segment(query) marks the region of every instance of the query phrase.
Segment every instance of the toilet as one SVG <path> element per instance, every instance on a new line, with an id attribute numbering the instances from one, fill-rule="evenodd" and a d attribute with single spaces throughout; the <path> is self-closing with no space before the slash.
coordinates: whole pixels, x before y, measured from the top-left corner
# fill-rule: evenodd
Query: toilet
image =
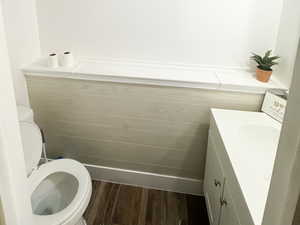
<path id="1" fill-rule="evenodd" d="M 18 109 L 18 113 L 25 160 L 26 170 L 29 181 L 29 188 L 31 196 L 32 209 L 35 225 L 86 225 L 86 223 L 82 216 L 88 205 L 91 195 L 92 189 L 91 178 L 86 168 L 80 163 L 71 159 L 63 159 L 55 160 L 39 165 L 42 153 L 42 136 L 39 128 L 33 121 L 33 113 L 31 109 L 20 106 Z"/>

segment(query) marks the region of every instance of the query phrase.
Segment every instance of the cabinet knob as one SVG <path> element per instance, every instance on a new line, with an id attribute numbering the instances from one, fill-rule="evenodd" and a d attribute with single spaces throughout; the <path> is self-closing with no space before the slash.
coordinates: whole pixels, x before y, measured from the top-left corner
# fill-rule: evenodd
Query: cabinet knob
<path id="1" fill-rule="evenodd" d="M 227 206 L 228 203 L 227 202 L 225 199 L 220 199 L 220 202 L 221 206 Z"/>
<path id="2" fill-rule="evenodd" d="M 216 187 L 221 186 L 221 182 L 215 179 L 214 182 L 214 184 Z"/>

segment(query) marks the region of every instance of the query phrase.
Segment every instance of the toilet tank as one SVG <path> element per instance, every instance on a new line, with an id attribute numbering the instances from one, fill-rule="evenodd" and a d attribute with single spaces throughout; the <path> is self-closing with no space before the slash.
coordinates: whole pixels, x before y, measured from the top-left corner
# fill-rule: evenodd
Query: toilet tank
<path id="1" fill-rule="evenodd" d="M 23 121 L 19 123 L 20 125 L 20 131 L 22 142 L 25 162 L 27 175 L 29 176 L 34 169 L 38 166 L 42 153 L 42 138 L 40 130 L 36 124 L 35 123 L 31 123 L 27 121 Z"/>
<path id="2" fill-rule="evenodd" d="M 33 111 L 32 109 L 26 106 L 22 105 L 17 105 L 18 118 L 20 122 L 34 122 L 34 118 Z"/>

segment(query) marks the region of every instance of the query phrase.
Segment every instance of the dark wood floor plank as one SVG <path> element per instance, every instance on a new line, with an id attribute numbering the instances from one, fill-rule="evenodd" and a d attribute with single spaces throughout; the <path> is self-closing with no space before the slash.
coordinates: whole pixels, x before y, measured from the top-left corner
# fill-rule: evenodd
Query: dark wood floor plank
<path id="1" fill-rule="evenodd" d="M 100 189 L 101 182 L 96 181 L 98 182 L 93 181 L 92 184 L 92 192 L 91 199 L 88 206 L 87 210 L 85 212 L 84 217 L 86 218 L 87 224 L 94 224 L 94 221 L 98 211 L 98 204 L 96 203 L 97 199 L 98 193 Z"/>
<path id="2" fill-rule="evenodd" d="M 142 191 L 142 195 L 141 206 L 139 218 L 138 224 L 141 225 L 146 225 L 146 218 L 147 210 L 149 190 L 143 188 Z"/>
<path id="3" fill-rule="evenodd" d="M 84 215 L 88 225 L 179 225 L 181 220 L 181 225 L 209 225 L 204 198 L 202 197 L 175 193 L 130 186 L 97 181 L 93 181 L 93 191 L 90 203 Z"/>
<path id="4" fill-rule="evenodd" d="M 143 189 L 142 188 L 124 185 L 122 185 L 120 189 L 119 197 L 118 197 L 115 210 L 113 216 L 112 220 L 113 224 L 122 225 L 138 225 L 139 220 L 139 216 L 141 212 L 143 201 L 142 203 L 142 199 Z"/>
<path id="5" fill-rule="evenodd" d="M 183 225 L 188 219 L 186 209 L 187 211 L 187 206 L 185 196 L 184 194 L 180 194 L 171 192 L 164 192 L 166 197 L 167 213 L 167 221 L 166 225 L 176 225 L 180 224 L 180 221 Z"/>
<path id="6" fill-rule="evenodd" d="M 112 220 L 113 216 L 116 206 L 117 201 L 119 197 L 121 185 L 118 184 L 106 183 L 103 186 L 103 191 L 102 193 L 103 197 L 101 203 L 100 205 L 99 203 L 99 211 L 102 213 L 99 213 L 94 225 L 108 225 L 113 224 Z"/>
<path id="7" fill-rule="evenodd" d="M 158 190 L 149 190 L 148 197 L 147 207 L 146 218 L 146 225 L 164 225 L 166 220 L 166 206 L 163 201 L 163 192 Z"/>

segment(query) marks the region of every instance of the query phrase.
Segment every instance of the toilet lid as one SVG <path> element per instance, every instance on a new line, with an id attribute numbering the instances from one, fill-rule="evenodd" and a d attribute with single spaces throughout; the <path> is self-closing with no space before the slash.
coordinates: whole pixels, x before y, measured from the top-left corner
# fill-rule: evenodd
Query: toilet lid
<path id="1" fill-rule="evenodd" d="M 24 156 L 26 168 L 27 175 L 29 175 L 32 171 L 32 170 L 38 166 L 41 157 L 42 151 L 42 139 L 40 131 L 36 124 L 28 122 L 20 122 L 20 129 L 22 142 L 23 146 Z"/>

